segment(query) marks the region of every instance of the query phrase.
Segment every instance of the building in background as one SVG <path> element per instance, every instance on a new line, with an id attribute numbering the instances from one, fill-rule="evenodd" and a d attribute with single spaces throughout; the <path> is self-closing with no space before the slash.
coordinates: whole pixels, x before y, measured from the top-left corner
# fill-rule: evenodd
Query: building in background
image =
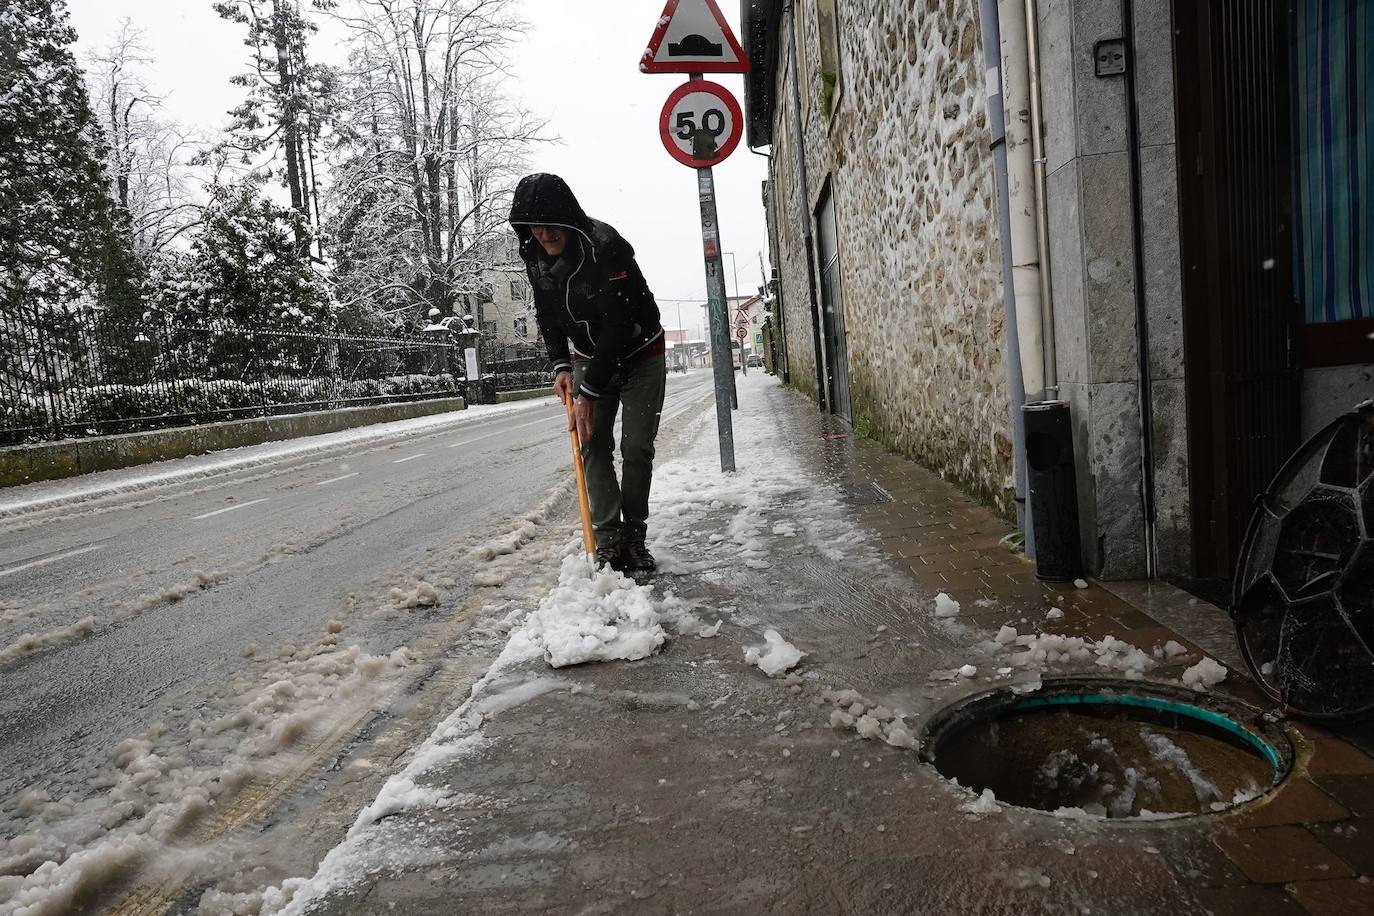
<path id="1" fill-rule="evenodd" d="M 485 259 L 489 266 L 484 272 L 477 316 L 482 333 L 498 353 L 514 353 L 529 349 L 543 352 L 535 318 L 533 296 L 525 266 L 519 254 L 519 239 L 511 232 L 503 232 L 490 242 L 490 255 Z"/>
<path id="2" fill-rule="evenodd" d="M 1058 398 L 1071 408 L 1084 564 L 1094 576 L 1229 579 L 1255 499 L 1302 438 L 1374 393 L 1374 215 L 1369 55 L 1374 19 L 1362 3 L 1332 6 L 1319 0 L 1068 0 L 1027 4 L 1020 0 L 947 0 L 941 3 L 742 0 L 742 30 L 754 69 L 746 78 L 747 141 L 773 156 L 764 198 L 778 277 L 773 324 L 792 385 L 1011 516 L 1017 448 L 1013 403 Z M 1004 123 L 989 124 L 988 94 L 1009 99 Z M 1038 58 L 1039 87 L 1029 81 L 1031 57 Z M 1005 159 L 995 152 L 1005 129 Z"/>

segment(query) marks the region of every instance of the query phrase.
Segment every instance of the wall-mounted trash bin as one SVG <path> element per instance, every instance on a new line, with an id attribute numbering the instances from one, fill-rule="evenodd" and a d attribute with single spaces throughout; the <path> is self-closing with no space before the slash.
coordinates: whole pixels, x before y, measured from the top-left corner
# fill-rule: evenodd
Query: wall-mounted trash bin
<path id="1" fill-rule="evenodd" d="M 1069 405 L 1062 400 L 1026 404 L 1023 408 L 1027 457 L 1027 479 L 1034 532 L 1037 575 L 1041 580 L 1059 582 L 1074 580 L 1082 575 L 1081 544 L 1072 427 Z"/>

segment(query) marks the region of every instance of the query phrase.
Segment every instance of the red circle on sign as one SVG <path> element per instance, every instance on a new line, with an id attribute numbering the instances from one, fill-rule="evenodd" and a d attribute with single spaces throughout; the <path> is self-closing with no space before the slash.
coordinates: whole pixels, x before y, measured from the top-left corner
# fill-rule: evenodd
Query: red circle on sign
<path id="1" fill-rule="evenodd" d="M 707 168 L 724 161 L 739 144 L 743 129 L 743 115 L 740 105 L 729 91 L 719 84 L 703 80 L 691 80 L 676 88 L 667 99 L 660 115 L 660 137 L 667 151 L 680 163 L 693 168 Z M 730 115 L 729 132 L 712 157 L 698 159 L 690 152 L 683 150 L 675 139 L 675 129 L 688 126 L 696 128 L 694 120 L 689 120 L 679 126 L 671 123 L 674 110 L 680 101 L 691 93 L 706 93 L 718 99 Z"/>

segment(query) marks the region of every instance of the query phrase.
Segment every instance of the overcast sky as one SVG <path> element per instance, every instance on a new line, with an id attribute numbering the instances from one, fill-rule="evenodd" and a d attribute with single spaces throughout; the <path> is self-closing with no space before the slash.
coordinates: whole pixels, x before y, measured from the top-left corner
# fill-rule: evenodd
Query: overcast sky
<path id="1" fill-rule="evenodd" d="M 615 226 L 636 248 L 638 261 L 660 303 L 665 325 L 677 326 L 680 298 L 682 325 L 700 334 L 700 310 L 688 305 L 706 300 L 695 173 L 670 158 L 658 137 L 658 117 L 666 96 L 685 76 L 640 74 L 636 64 L 664 7 L 664 0 L 522 0 L 519 5 L 532 28 L 514 51 L 508 92 L 549 124 L 548 133 L 561 139 L 559 143 L 536 145 L 531 154 L 532 170 L 555 172 L 566 178 L 588 213 Z M 151 73 L 152 88 L 167 95 L 164 106 L 171 118 L 211 133 L 224 125 L 227 111 L 241 100 L 243 90 L 230 84 L 229 77 L 244 70 L 248 50 L 242 45 L 243 27 L 219 19 L 208 0 L 67 0 L 72 21 L 78 33 L 78 55 L 105 44 L 121 19 L 127 18 L 144 31 L 156 64 Z M 739 290 L 748 296 L 761 284 L 760 252 L 766 264 L 766 229 L 760 189 L 767 163 L 741 143 L 729 160 L 714 168 L 723 248 L 736 256 L 724 259 L 727 290 L 733 295 L 737 269 Z M 313 39 L 312 56 L 327 62 L 343 62 L 336 29 L 324 29 Z M 734 74 L 713 76 L 742 101 L 742 78 Z M 738 36 L 738 4 L 727 0 L 719 5 Z"/>

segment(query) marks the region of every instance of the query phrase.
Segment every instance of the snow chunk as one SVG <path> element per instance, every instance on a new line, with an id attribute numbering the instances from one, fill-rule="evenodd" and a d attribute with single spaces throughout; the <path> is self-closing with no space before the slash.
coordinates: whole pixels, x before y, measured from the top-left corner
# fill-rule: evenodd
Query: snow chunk
<path id="1" fill-rule="evenodd" d="M 884 739 L 886 743 L 892 746 L 910 749 L 915 749 L 918 742 L 914 735 L 899 721 L 894 721 L 888 725 Z"/>
<path id="2" fill-rule="evenodd" d="M 1074 580 L 1073 584 L 1075 588 L 1080 589 L 1085 589 L 1089 587 L 1087 581 L 1083 579 L 1079 578 Z"/>
<path id="3" fill-rule="evenodd" d="M 1052 607 L 1047 613 L 1046 618 L 1052 620 L 1063 618 L 1064 614 L 1063 610 L 1057 607 Z"/>
<path id="4" fill-rule="evenodd" d="M 960 612 L 960 604 L 944 592 L 937 593 L 935 601 L 935 616 L 938 618 L 945 618 L 957 616 Z"/>
<path id="5" fill-rule="evenodd" d="M 855 723 L 855 727 L 856 731 L 861 738 L 870 739 L 880 736 L 882 732 L 882 728 L 881 724 L 877 719 L 870 715 L 865 714 L 859 717 Z"/>
<path id="6" fill-rule="evenodd" d="M 960 810 L 970 813 L 981 814 L 997 813 L 1000 809 L 993 790 L 985 787 L 979 797 L 962 805 Z"/>
<path id="7" fill-rule="evenodd" d="M 1182 676 L 1183 683 L 1197 691 L 1202 692 L 1224 680 L 1229 670 L 1209 657 L 1204 657 L 1201 661 L 1185 670 Z"/>
<path id="8" fill-rule="evenodd" d="M 970 678 L 976 676 L 978 670 L 977 667 L 971 664 L 965 664 L 959 668 L 958 672 L 961 677 Z"/>
<path id="9" fill-rule="evenodd" d="M 763 634 L 767 644 L 761 647 L 754 646 L 748 647 L 744 650 L 745 661 L 760 668 L 768 677 L 773 677 L 786 671 L 798 664 L 807 653 L 801 651 L 784 639 L 776 630 L 769 629 Z"/>

